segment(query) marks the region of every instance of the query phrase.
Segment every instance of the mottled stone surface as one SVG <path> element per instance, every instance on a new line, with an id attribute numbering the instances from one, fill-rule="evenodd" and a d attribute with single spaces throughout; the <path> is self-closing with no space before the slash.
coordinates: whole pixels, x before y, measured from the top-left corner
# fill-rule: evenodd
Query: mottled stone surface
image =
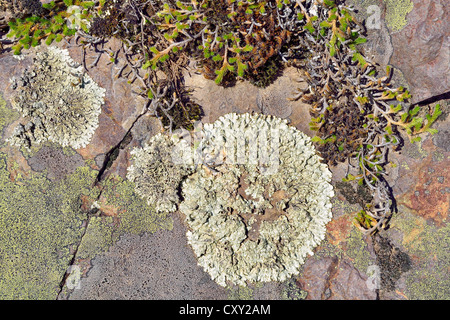
<path id="1" fill-rule="evenodd" d="M 18 122 L 17 117 L 10 117 L 1 131 L 0 152 L 4 154 L 8 179 L 18 186 L 25 185 L 25 190 L 32 190 L 27 179 L 48 170 L 41 180 L 46 188 L 63 199 L 71 199 L 70 203 L 49 201 L 57 207 L 52 212 L 65 212 L 75 206 L 83 216 L 98 206 L 95 218 L 79 227 L 87 230 L 80 242 L 94 255 L 89 257 L 83 249 L 72 262 L 81 268 L 82 275 L 79 289 L 63 291 L 58 298 L 85 299 L 292 299 L 432 299 L 449 297 L 449 227 L 450 177 L 448 173 L 450 162 L 450 134 L 449 101 L 440 101 L 443 114 L 434 126 L 440 131 L 433 136 L 424 133 L 421 143 L 411 144 L 406 140 L 400 153 L 389 153 L 388 178 L 396 197 L 398 212 L 393 215 L 389 229 L 379 234 L 386 241 L 376 246 L 373 239 L 364 237 L 352 224 L 355 213 L 361 209 L 358 197 L 344 185 L 338 185 L 346 171 L 346 164 L 332 168 L 336 195 L 333 199 L 333 219 L 327 226 L 326 239 L 306 261 L 297 277 L 283 283 L 269 283 L 259 286 L 221 288 L 197 265 L 195 257 L 186 241 L 183 217 L 177 213 L 173 215 L 173 227 L 157 228 L 148 220 L 139 220 L 148 212 L 134 205 L 139 201 L 128 182 L 116 183 L 106 179 L 116 175 L 125 178 L 132 147 L 141 145 L 162 129 L 157 120 L 142 114 L 145 103 L 133 90 L 125 79 L 114 79 L 123 62 L 121 52 L 115 64 L 105 52 L 95 66 L 89 67 L 89 75 L 106 91 L 105 103 L 91 143 L 85 149 L 65 150 L 48 144 L 28 155 L 3 143 Z M 386 1 L 355 0 L 364 19 L 370 17 L 366 10 L 369 5 L 379 4 L 381 15 L 380 29 L 368 29 L 369 42 L 363 49 L 372 54 L 383 70 L 386 63 L 392 63 L 404 77 L 398 81 L 409 86 L 415 103 L 449 91 L 448 74 L 449 45 L 448 8 L 442 0 L 413 1 L 413 9 L 405 15 L 405 24 L 395 30 L 385 22 L 391 8 Z M 267 89 L 259 89 L 243 81 L 232 88 L 222 88 L 194 73 L 186 77 L 186 85 L 194 90 L 193 97 L 205 110 L 204 123 L 210 123 L 226 113 L 262 112 L 289 119 L 292 125 L 310 135 L 308 105 L 286 99 L 295 94 L 295 89 L 306 84 L 297 82 L 300 74 L 289 68 Z M 0 94 L 6 102 L 6 110 L 10 110 L 10 100 L 14 92 L 10 89 L 9 77 L 20 75 L 31 62 L 29 57 L 19 60 L 4 52 L 0 57 Z M 83 55 L 79 46 L 68 47 L 73 59 L 81 63 Z M 80 182 L 73 180 L 76 169 L 85 168 L 87 180 Z M 88 67 L 97 59 L 97 53 L 87 50 L 85 59 Z M 96 184 L 95 176 L 109 162 L 102 184 Z M 109 201 L 115 195 L 126 195 L 127 201 Z M 53 276 L 57 288 L 64 271 Z M 117 50 L 119 43 L 113 41 L 104 46 Z M 61 189 L 48 188 L 55 181 L 60 181 Z M 37 203 L 49 203 L 44 192 Z M 64 257 L 71 261 L 75 246 Z M 119 227 L 124 231 L 119 240 L 115 231 Z M 121 216 L 128 211 L 134 214 L 121 221 Z M 78 189 L 79 196 L 66 195 Z M 96 187 L 101 185 L 103 193 L 99 196 Z M 130 140 L 124 139 L 128 131 Z M 150 231 L 143 234 L 147 226 Z"/>
<path id="2" fill-rule="evenodd" d="M 387 63 L 398 69 L 393 79 L 399 84 L 404 84 L 409 88 L 413 96 L 410 102 L 418 103 L 428 99 L 450 93 L 450 10 L 447 1 L 439 0 L 403 0 L 399 1 L 385 0 L 381 1 L 371 0 L 349 0 L 359 11 L 357 15 L 366 24 L 368 43 L 363 47 L 367 54 L 374 55 L 373 60 L 380 63 L 382 70 Z"/>
<path id="3" fill-rule="evenodd" d="M 394 49 L 390 64 L 401 69 L 410 86 L 413 95 L 412 102 L 415 103 L 431 98 L 435 96 L 450 92 L 450 9 L 446 1 L 432 0 L 415 0 L 413 9 L 407 17 L 408 23 L 404 29 L 391 35 Z"/>
<path id="4" fill-rule="evenodd" d="M 92 262 L 92 267 L 87 274 L 87 278 L 83 278 L 80 283 L 80 289 L 76 290 L 71 294 L 70 299 L 209 299 L 227 299 L 227 291 L 218 285 L 197 265 L 196 260 L 186 241 L 185 234 L 186 228 L 182 222 L 182 218 L 177 214 L 173 216 L 174 225 L 172 230 L 159 231 L 151 235 L 145 234 L 141 236 L 124 235 L 109 251 L 96 257 Z"/>

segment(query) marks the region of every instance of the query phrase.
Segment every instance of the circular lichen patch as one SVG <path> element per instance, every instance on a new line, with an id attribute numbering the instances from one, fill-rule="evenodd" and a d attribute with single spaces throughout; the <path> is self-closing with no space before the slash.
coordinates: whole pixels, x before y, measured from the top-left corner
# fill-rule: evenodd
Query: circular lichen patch
<path id="1" fill-rule="evenodd" d="M 21 112 L 26 122 L 17 126 L 9 142 L 14 145 L 28 149 L 33 145 L 38 145 L 46 141 L 52 141 L 60 144 L 64 147 L 69 146 L 76 149 L 84 147 L 89 143 L 98 125 L 98 118 L 101 112 L 101 106 L 104 102 L 105 90 L 97 85 L 84 71 L 83 66 L 73 61 L 67 50 L 49 46 L 46 50 L 37 53 L 33 60 L 33 64 L 30 68 L 25 70 L 19 79 L 12 78 L 12 88 L 16 90 L 17 94 L 11 101 L 14 108 Z"/>
<path id="2" fill-rule="evenodd" d="M 202 163 L 182 184 L 183 201 L 179 210 L 185 214 L 188 227 L 187 238 L 201 266 L 218 284 L 225 286 L 229 283 L 241 285 L 251 282 L 283 281 L 298 272 L 306 257 L 324 239 L 327 223 L 332 219 L 330 198 L 334 195 L 330 182 L 331 174 L 326 165 L 321 163 L 309 137 L 287 124 L 285 120 L 263 115 L 238 114 L 228 114 L 212 124 L 206 124 L 203 130 L 204 136 L 198 147 L 198 152 L 202 154 Z"/>

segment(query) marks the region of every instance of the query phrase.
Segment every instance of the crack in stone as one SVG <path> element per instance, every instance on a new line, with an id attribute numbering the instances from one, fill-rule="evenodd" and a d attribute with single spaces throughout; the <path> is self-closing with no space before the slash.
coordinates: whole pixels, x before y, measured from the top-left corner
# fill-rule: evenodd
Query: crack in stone
<path id="1" fill-rule="evenodd" d="M 133 138 L 131 131 L 137 122 L 145 113 L 145 111 L 138 116 L 136 118 L 120 142 L 109 151 L 106 155 L 102 165 L 92 186 L 94 188 L 99 187 L 100 191 L 95 201 L 97 201 L 101 198 L 103 191 L 102 187 L 98 184 L 107 176 L 107 170 L 112 166 L 114 162 L 117 158 L 121 150 L 125 149 L 129 145 Z M 59 285 L 59 290 L 57 295 L 56 300 L 60 300 L 59 299 L 67 282 L 67 280 L 70 275 L 70 266 L 74 265 L 77 255 L 79 249 L 82 243 L 90 222 L 91 217 L 97 214 L 100 210 L 97 208 L 92 208 L 86 213 L 87 215 L 82 233 L 79 241 L 75 248 L 67 269 Z"/>

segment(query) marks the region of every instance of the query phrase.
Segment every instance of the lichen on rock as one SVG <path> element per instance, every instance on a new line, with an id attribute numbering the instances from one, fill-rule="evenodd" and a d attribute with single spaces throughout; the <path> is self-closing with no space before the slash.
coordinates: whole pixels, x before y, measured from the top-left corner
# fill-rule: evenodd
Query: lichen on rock
<path id="1" fill-rule="evenodd" d="M 164 134 L 160 133 L 151 138 L 147 144 L 142 148 L 136 148 L 131 151 L 133 162 L 128 168 L 127 178 L 131 181 L 135 183 L 135 190 L 138 195 L 147 200 L 148 204 L 155 207 L 156 211 L 161 212 L 172 212 L 177 210 L 177 204 L 179 203 L 178 188 L 181 181 L 190 171 L 192 166 L 187 163 L 177 163 L 176 159 L 177 153 L 177 147 L 181 145 L 184 141 L 178 139 L 174 136 L 170 137 Z"/>
<path id="2" fill-rule="evenodd" d="M 45 51 L 37 52 L 31 67 L 25 70 L 22 76 L 18 79 L 12 78 L 12 87 L 17 91 L 17 95 L 12 99 L 12 106 L 23 114 L 27 122 L 16 127 L 12 136 L 8 139 L 11 144 L 28 149 L 33 145 L 42 143 L 48 140 L 77 149 L 86 146 L 90 141 L 98 124 L 98 117 L 101 112 L 101 106 L 104 102 L 105 89 L 101 88 L 84 72 L 83 67 L 71 59 L 67 50 L 49 46 Z"/>
<path id="3" fill-rule="evenodd" d="M 283 281 L 298 273 L 308 254 L 313 255 L 313 250 L 324 238 L 327 224 L 331 219 L 331 198 L 334 194 L 330 181 L 331 173 L 316 153 L 310 138 L 295 128 L 288 125 L 286 120 L 255 114 L 228 114 L 211 124 L 206 124 L 203 130 L 204 136 L 198 147 L 202 155 L 202 163 L 182 183 L 183 200 L 179 210 L 185 214 L 188 227 L 187 238 L 200 264 L 220 286 L 225 286 L 230 283 L 244 286 L 249 282 Z"/>

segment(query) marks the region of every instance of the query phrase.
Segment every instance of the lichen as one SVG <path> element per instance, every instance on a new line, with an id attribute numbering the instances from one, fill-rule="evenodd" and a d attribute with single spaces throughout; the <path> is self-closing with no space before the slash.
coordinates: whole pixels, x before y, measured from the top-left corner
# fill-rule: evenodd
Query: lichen
<path id="1" fill-rule="evenodd" d="M 410 0 L 384 0 L 386 4 L 386 15 L 385 20 L 388 27 L 391 31 L 396 32 L 402 30 L 406 26 L 407 22 L 406 17 L 408 13 L 412 11 L 413 7 L 413 2 Z"/>
<path id="2" fill-rule="evenodd" d="M 18 116 L 17 112 L 7 107 L 6 101 L 2 98 L 1 93 L 0 96 L 0 138 L 4 127 L 11 122 Z"/>
<path id="3" fill-rule="evenodd" d="M 98 207 L 101 216 L 95 216 L 91 217 L 86 231 L 77 253 L 77 259 L 92 259 L 97 255 L 107 251 L 110 246 L 116 243 L 121 236 L 125 234 L 141 235 L 144 233 L 153 233 L 159 230 L 171 230 L 173 226 L 173 222 L 167 214 L 156 212 L 153 206 L 148 205 L 146 201 L 137 195 L 135 191 L 135 186 L 132 182 L 113 175 L 102 183 L 101 201 L 97 201 L 95 205 Z M 117 214 L 114 216 L 107 216 L 103 211 L 106 206 L 116 209 Z"/>
<path id="4" fill-rule="evenodd" d="M 448 249 L 450 245 L 450 225 L 439 228 L 435 226 L 427 224 L 425 220 L 416 216 L 409 212 L 406 207 L 401 207 L 401 212 L 392 224 L 392 233 L 400 232 L 402 236 L 402 243 L 403 249 L 411 258 L 412 269 L 406 274 L 406 287 L 405 294 L 409 299 L 428 300 L 433 300 L 448 299 L 448 290 L 450 287 L 450 279 L 448 271 L 450 267 L 450 252 Z"/>
<path id="5" fill-rule="evenodd" d="M 124 180 L 117 176 L 113 176 L 104 183 L 102 195 L 106 200 L 106 204 L 119 208 L 118 218 L 121 220 L 119 226 L 116 232 L 120 235 L 127 233 L 130 234 L 140 235 L 144 233 L 152 233 L 160 229 L 171 230 L 173 224 L 172 220 L 167 214 L 167 212 L 157 212 L 153 203 L 149 203 L 137 194 L 135 185 L 132 181 Z"/>
<path id="6" fill-rule="evenodd" d="M 26 69 L 19 79 L 12 79 L 12 86 L 18 93 L 11 101 L 14 108 L 20 111 L 27 122 L 16 127 L 12 136 L 8 139 L 10 143 L 28 149 L 33 145 L 38 145 L 46 141 L 51 141 L 59 143 L 64 147 L 69 146 L 76 149 L 87 146 L 98 124 L 98 117 L 101 112 L 101 106 L 104 101 L 105 89 L 99 87 L 84 71 L 83 67 L 71 59 L 67 50 L 60 49 L 55 47 L 48 47 L 46 51 L 38 52 L 30 69 Z"/>
<path id="7" fill-rule="evenodd" d="M 136 192 L 159 212 L 171 212 L 176 211 L 179 200 L 177 189 L 183 177 L 190 172 L 189 165 L 178 164 L 174 162 L 174 154 L 177 144 L 175 136 L 171 137 L 160 133 L 151 138 L 147 144 L 142 148 L 136 148 L 131 151 L 133 163 L 128 169 L 127 178 L 136 184 Z"/>
<path id="8" fill-rule="evenodd" d="M 35 174 L 29 179 L 17 178 L 15 182 L 10 181 L 10 174 L 6 168 L 7 156 L 0 152 L 0 299 L 55 299 L 59 289 L 59 285 L 69 265 L 73 254 L 72 250 L 81 239 L 82 231 L 82 223 L 88 218 L 81 208 L 80 196 L 84 195 L 93 198 L 97 196 L 96 191 L 91 185 L 95 178 L 95 171 L 85 167 L 78 168 L 76 172 L 64 179 L 57 182 L 50 181 L 42 174 Z"/>
<path id="9" fill-rule="evenodd" d="M 114 235 L 114 221 L 113 217 L 106 217 L 94 216 L 89 219 L 89 223 L 87 227 L 86 231 L 78 248 L 76 259 L 91 259 L 95 257 L 98 253 L 106 252 L 111 245 L 113 245 L 118 238 Z"/>
<path id="10" fill-rule="evenodd" d="M 189 227 L 187 234 L 188 241 L 197 257 L 199 265 L 203 267 L 219 285 L 225 286 L 229 283 L 245 286 L 247 282 L 283 281 L 296 274 L 308 254 L 313 255 L 313 250 L 324 238 L 327 224 L 331 219 L 331 198 L 334 193 L 330 182 L 331 174 L 326 165 L 320 163 L 321 158 L 317 156 L 310 138 L 293 127 L 287 126 L 287 121 L 269 116 L 228 114 L 212 124 L 206 124 L 203 130 L 204 137 L 198 148 L 201 152 L 202 165 L 182 183 L 182 192 L 184 200 L 180 205 L 180 211 L 184 213 Z"/>

